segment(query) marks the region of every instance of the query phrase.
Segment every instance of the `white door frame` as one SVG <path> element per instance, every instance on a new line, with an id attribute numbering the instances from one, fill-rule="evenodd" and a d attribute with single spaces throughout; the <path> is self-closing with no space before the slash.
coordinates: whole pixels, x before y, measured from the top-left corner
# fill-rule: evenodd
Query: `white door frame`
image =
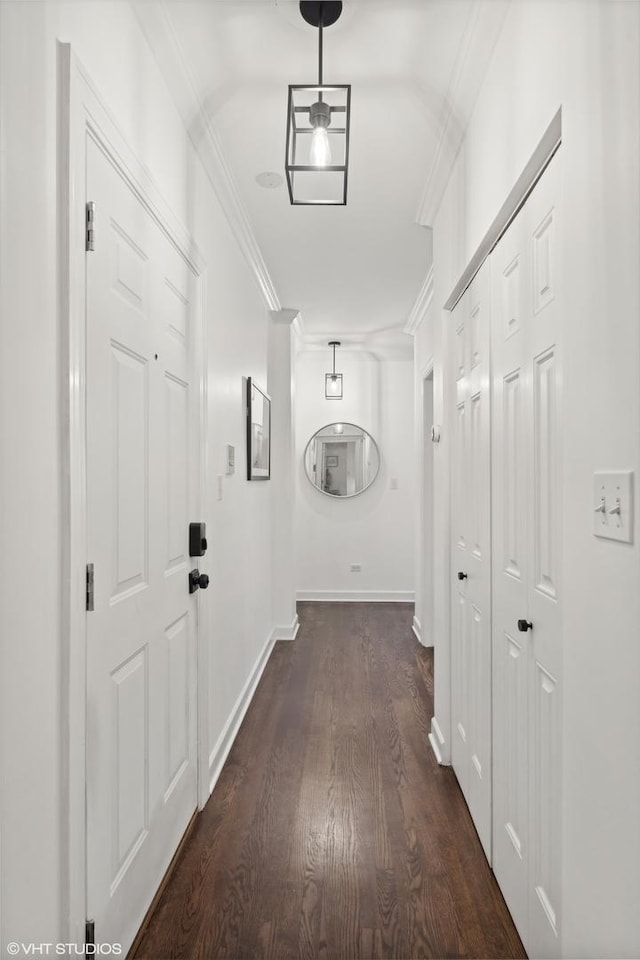
<path id="1" fill-rule="evenodd" d="M 434 359 L 431 355 L 419 372 L 420 388 L 418 418 L 421 428 L 419 436 L 420 478 L 419 512 L 420 526 L 419 571 L 421 604 L 420 619 L 414 617 L 413 630 L 423 646 L 434 647 L 433 610 L 433 577 L 435 558 L 433 530 L 433 519 L 435 500 L 434 489 L 434 460 L 433 441 L 431 437 L 431 428 L 433 424 L 434 380 Z M 425 416 L 425 398 L 427 381 L 431 382 L 431 423 L 427 423 Z M 426 532 L 427 511 L 431 513 L 431 542 L 427 543 Z M 426 495 L 426 485 L 427 463 L 431 477 L 431 492 L 429 499 Z M 427 570 L 430 570 L 430 586 L 427 590 Z M 427 617 L 427 601 L 430 597 L 431 607 Z M 426 561 L 430 551 L 430 561 Z"/>
<path id="2" fill-rule="evenodd" d="M 195 380 L 199 391 L 200 449 L 206 451 L 207 419 L 206 346 L 203 291 L 205 264 L 187 229 L 172 213 L 145 167 L 129 148 L 117 124 L 69 44 L 58 43 L 59 110 L 58 114 L 59 172 L 58 186 L 59 252 L 59 286 L 61 397 L 60 401 L 63 453 L 62 500 L 62 638 L 61 693 L 63 750 L 61 775 L 62 923 L 69 942 L 84 943 L 86 912 L 86 625 L 85 594 L 87 513 L 86 486 L 86 291 L 85 264 L 86 138 L 88 129 L 115 163 L 142 204 L 196 274 L 198 291 L 194 334 Z M 199 600 L 197 644 L 197 709 L 198 805 L 201 809 L 209 796 L 207 722 L 208 714 L 208 673 L 206 606 Z M 197 499 L 198 519 L 205 518 L 207 466 L 205 453 L 200 457 Z"/>

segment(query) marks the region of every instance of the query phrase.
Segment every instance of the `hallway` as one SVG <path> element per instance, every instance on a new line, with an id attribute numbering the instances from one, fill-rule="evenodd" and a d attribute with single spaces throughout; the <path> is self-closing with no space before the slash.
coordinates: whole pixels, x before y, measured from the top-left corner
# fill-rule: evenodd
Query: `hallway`
<path id="1" fill-rule="evenodd" d="M 433 708 L 433 650 L 419 647 L 411 628 L 413 605 L 394 603 L 298 603 L 301 626 L 296 642 L 277 644 L 210 801 L 198 819 L 133 956 L 140 958 L 313 958 L 522 957 L 526 956 L 480 845 L 452 769 L 438 766 L 427 740 Z"/>

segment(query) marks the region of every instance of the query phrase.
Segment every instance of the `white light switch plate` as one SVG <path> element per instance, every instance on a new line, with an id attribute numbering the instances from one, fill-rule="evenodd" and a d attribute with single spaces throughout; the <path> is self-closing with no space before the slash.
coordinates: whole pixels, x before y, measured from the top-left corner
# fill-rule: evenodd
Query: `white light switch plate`
<path id="1" fill-rule="evenodd" d="M 593 499 L 594 535 L 603 538 L 632 543 L 633 535 L 633 471 L 602 471 L 594 474 L 594 495 Z"/>

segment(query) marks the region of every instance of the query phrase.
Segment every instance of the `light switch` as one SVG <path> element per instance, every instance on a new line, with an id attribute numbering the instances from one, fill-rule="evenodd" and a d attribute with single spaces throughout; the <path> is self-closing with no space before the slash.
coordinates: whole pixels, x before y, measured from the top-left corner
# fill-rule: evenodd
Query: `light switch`
<path id="1" fill-rule="evenodd" d="M 217 500 L 222 502 L 223 498 L 223 476 L 218 474 L 217 479 Z"/>
<path id="2" fill-rule="evenodd" d="M 594 473 L 593 513 L 594 519 L 594 536 L 625 542 L 632 542 L 633 536 L 633 471 L 614 472 L 610 471 Z"/>
<path id="3" fill-rule="evenodd" d="M 393 490 L 397 490 L 399 487 L 399 483 L 397 478 L 391 478 L 390 483 L 390 489 Z"/>
<path id="4" fill-rule="evenodd" d="M 226 449 L 226 475 L 233 475 L 235 471 L 235 448 L 232 444 L 227 444 Z"/>

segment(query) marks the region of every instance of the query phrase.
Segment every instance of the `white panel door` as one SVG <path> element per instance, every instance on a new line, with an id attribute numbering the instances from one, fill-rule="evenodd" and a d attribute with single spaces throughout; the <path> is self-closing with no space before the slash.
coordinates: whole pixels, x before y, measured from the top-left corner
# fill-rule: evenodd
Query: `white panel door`
<path id="1" fill-rule="evenodd" d="M 528 565 L 531 520 L 529 515 L 530 493 L 530 386 L 525 343 L 526 313 L 530 283 L 524 215 L 520 213 L 492 254 L 493 471 L 493 668 L 494 672 L 493 723 L 494 805 L 493 868 L 522 939 L 528 926 L 529 810 L 528 730 L 529 634 L 518 631 L 518 620 L 528 615 Z"/>
<path id="2" fill-rule="evenodd" d="M 559 411 L 560 407 L 558 283 L 559 277 L 557 234 L 559 169 L 557 160 L 552 162 L 492 256 L 493 311 L 494 463 L 493 534 L 494 550 L 494 870 L 529 954 L 539 957 L 555 957 L 559 952 L 560 870 L 560 758 L 561 596 L 559 581 Z"/>
<path id="3" fill-rule="evenodd" d="M 490 530 L 490 379 L 489 365 L 490 345 L 490 273 L 488 262 L 480 271 L 454 310 L 456 396 L 455 409 L 452 517 L 453 634 L 452 639 L 452 762 L 487 856 L 491 859 L 491 563 Z"/>
<path id="4" fill-rule="evenodd" d="M 561 390 L 559 341 L 561 329 L 559 301 L 560 263 L 558 241 L 558 203 L 560 184 L 560 166 L 557 158 L 546 171 L 525 207 L 532 273 L 528 357 L 532 390 L 532 502 L 531 575 L 529 583 L 529 618 L 534 627 L 530 632 L 532 672 L 530 683 L 531 701 L 529 714 L 531 787 L 530 792 L 530 952 L 542 957 L 558 956 L 560 903 L 561 726 L 560 697 L 562 666 L 562 597 L 559 580 L 560 564 L 560 416 Z"/>
<path id="5" fill-rule="evenodd" d="M 98 941 L 130 944 L 196 806 L 196 598 L 188 592 L 188 522 L 195 517 L 195 469 L 198 422 L 191 381 L 191 347 L 196 278 L 119 171 L 90 136 L 87 143 L 87 193 L 96 206 L 96 250 L 87 254 L 87 554 L 95 569 L 95 610 L 87 614 L 87 898 Z"/>

